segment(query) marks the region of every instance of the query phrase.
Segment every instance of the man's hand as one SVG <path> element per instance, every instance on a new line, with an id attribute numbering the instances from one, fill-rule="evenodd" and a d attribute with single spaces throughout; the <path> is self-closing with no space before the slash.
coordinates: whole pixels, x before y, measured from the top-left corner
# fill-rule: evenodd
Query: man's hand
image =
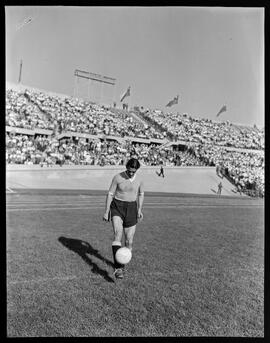
<path id="1" fill-rule="evenodd" d="M 137 216 L 140 221 L 143 219 L 143 214 L 141 210 L 138 210 L 138 212 Z"/>
<path id="2" fill-rule="evenodd" d="M 108 214 L 106 211 L 103 216 L 103 221 L 110 221 L 110 217 L 109 219 L 110 216 L 108 211 Z"/>

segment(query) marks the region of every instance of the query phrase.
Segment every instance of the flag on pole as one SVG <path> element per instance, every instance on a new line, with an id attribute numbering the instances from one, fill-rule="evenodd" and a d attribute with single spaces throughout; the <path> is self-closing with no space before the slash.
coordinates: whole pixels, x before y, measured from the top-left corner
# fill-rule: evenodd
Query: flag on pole
<path id="1" fill-rule="evenodd" d="M 122 95 L 120 102 L 121 102 L 128 96 L 130 96 L 130 86 L 129 86 L 125 93 Z"/>
<path id="2" fill-rule="evenodd" d="M 225 105 L 224 105 L 217 114 L 216 116 L 218 117 L 221 113 L 226 111 L 227 109 Z"/>
<path id="3" fill-rule="evenodd" d="M 178 104 L 178 100 L 179 96 L 178 94 L 175 98 L 174 96 L 174 99 L 170 101 L 169 102 L 166 106 L 166 107 L 170 107 L 176 104 Z"/>

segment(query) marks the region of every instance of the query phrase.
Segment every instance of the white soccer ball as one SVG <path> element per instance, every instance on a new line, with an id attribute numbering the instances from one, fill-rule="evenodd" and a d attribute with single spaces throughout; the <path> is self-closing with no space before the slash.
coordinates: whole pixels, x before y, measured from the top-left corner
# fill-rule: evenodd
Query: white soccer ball
<path id="1" fill-rule="evenodd" d="M 115 257 L 118 263 L 122 264 L 126 264 L 129 263 L 132 257 L 132 255 L 131 250 L 126 247 L 122 247 L 117 250 Z"/>

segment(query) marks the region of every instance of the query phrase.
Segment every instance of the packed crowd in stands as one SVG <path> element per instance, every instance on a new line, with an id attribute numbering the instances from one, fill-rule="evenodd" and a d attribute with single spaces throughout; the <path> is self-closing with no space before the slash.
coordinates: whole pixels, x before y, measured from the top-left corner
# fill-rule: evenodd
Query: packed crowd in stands
<path id="1" fill-rule="evenodd" d="M 161 148 L 155 144 L 134 144 L 130 141 L 124 141 L 122 144 L 116 141 L 108 140 L 88 140 L 80 138 L 76 139 L 63 139 L 59 140 L 38 135 L 36 137 L 20 134 L 6 133 L 6 160 L 7 164 L 40 164 L 41 166 L 64 165 L 98 165 L 102 166 L 107 165 L 124 165 L 129 158 L 134 157 L 138 158 L 143 165 L 148 165 L 153 166 L 162 164 L 165 166 L 185 166 L 204 165 L 204 163 L 188 152 L 179 152 L 175 151 L 171 148 Z"/>
<path id="2" fill-rule="evenodd" d="M 205 145 L 189 145 L 188 151 L 209 166 L 217 166 L 220 174 L 227 177 L 236 187 L 239 192 L 245 192 L 245 190 L 255 191 L 260 196 L 264 196 L 264 169 L 265 165 L 264 154 L 262 151 L 258 152 L 248 151 L 229 151 L 222 147 L 207 144 Z"/>
<path id="3" fill-rule="evenodd" d="M 248 128 L 237 126 L 227 122 L 213 122 L 212 120 L 200 118 L 193 118 L 185 114 L 150 111 L 144 112 L 142 116 L 147 122 L 144 124 L 135 120 L 130 114 L 122 111 L 118 113 L 98 105 L 89 103 L 82 100 L 70 97 L 61 97 L 27 89 L 21 92 L 10 89 L 6 93 L 6 125 L 27 128 L 41 128 L 54 130 L 54 133 L 60 133 L 66 131 L 84 133 L 88 133 L 93 135 L 102 134 L 113 136 L 145 138 L 155 138 L 162 139 L 169 138 L 176 141 L 181 140 L 189 142 L 197 142 L 205 144 L 210 143 L 215 145 L 249 149 L 264 149 L 264 130 L 260 130 L 256 128 Z"/>
<path id="4" fill-rule="evenodd" d="M 242 127 L 226 122 L 216 122 L 206 119 L 196 119 L 186 114 L 166 113 L 153 110 L 135 112 L 144 120 L 139 121 L 129 111 L 119 111 L 71 97 L 59 96 L 35 90 L 21 90 L 7 89 L 6 94 L 6 126 L 33 130 L 38 129 L 44 129 L 51 130 L 52 135 L 34 135 L 6 133 L 6 164 L 37 164 L 41 166 L 64 165 L 124 165 L 127 159 L 131 157 L 137 157 L 143 165 L 186 166 L 220 166 L 223 175 L 229 178 L 236 186 L 239 191 L 256 190 L 260 196 L 264 195 L 264 130 L 260 130 L 255 127 Z M 183 151 L 176 151 L 172 148 L 157 144 L 135 143 L 131 141 L 132 137 L 147 139 L 152 138 L 175 141 L 185 141 L 188 148 Z M 121 137 L 125 138 L 121 144 L 116 140 L 93 138 L 84 139 L 76 137 L 76 133 Z M 67 132 L 73 132 L 74 137 L 58 139 L 57 135 Z M 249 149 L 255 151 L 228 151 L 227 147 L 232 147 L 240 149 Z M 257 149 L 262 152 L 256 154 Z"/>
<path id="5" fill-rule="evenodd" d="M 210 143 L 214 145 L 225 146 L 248 149 L 264 149 L 264 130 L 260 130 L 254 127 L 252 128 L 242 127 L 234 125 L 228 122 L 215 122 L 211 120 L 202 118 L 193 118 L 184 113 L 183 115 L 176 113 L 164 113 L 160 111 L 148 111 L 141 112 L 141 116 L 148 120 L 154 126 L 164 131 L 163 133 L 175 141 L 182 140 L 189 142 L 196 142 L 205 144 Z"/>
<path id="6" fill-rule="evenodd" d="M 53 125 L 47 121 L 45 115 L 40 110 L 37 105 L 33 103 L 28 101 L 24 94 L 11 89 L 6 90 L 6 125 L 16 127 L 28 129 L 40 128 L 45 129 L 53 129 Z"/>
<path id="7" fill-rule="evenodd" d="M 6 116 L 6 125 L 33 129 L 36 127 L 53 130 L 54 134 L 60 133 L 68 131 L 96 135 L 101 134 L 124 137 L 126 136 L 142 138 L 153 138 L 162 139 L 164 138 L 161 133 L 145 123 L 138 122 L 124 110 L 119 112 L 107 109 L 97 104 L 93 104 L 82 100 L 70 97 L 63 98 L 58 96 L 26 89 L 27 90 L 21 92 L 9 89 L 6 93 L 6 101 L 7 105 Z M 35 108 L 35 111 L 31 111 L 31 108 Z"/>

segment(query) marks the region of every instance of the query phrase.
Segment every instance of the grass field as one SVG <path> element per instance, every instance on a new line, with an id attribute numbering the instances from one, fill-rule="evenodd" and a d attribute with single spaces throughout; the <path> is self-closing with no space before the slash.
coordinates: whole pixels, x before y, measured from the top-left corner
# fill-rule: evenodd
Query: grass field
<path id="1" fill-rule="evenodd" d="M 7 194 L 7 337 L 152 336 L 209 336 L 264 337 L 264 207 L 262 201 L 242 198 L 145 195 L 144 220 L 138 225 L 134 243 L 133 256 L 123 280 L 115 280 L 113 274 L 111 243 L 113 239 L 111 225 L 102 221 L 105 195 L 53 194 Z"/>

